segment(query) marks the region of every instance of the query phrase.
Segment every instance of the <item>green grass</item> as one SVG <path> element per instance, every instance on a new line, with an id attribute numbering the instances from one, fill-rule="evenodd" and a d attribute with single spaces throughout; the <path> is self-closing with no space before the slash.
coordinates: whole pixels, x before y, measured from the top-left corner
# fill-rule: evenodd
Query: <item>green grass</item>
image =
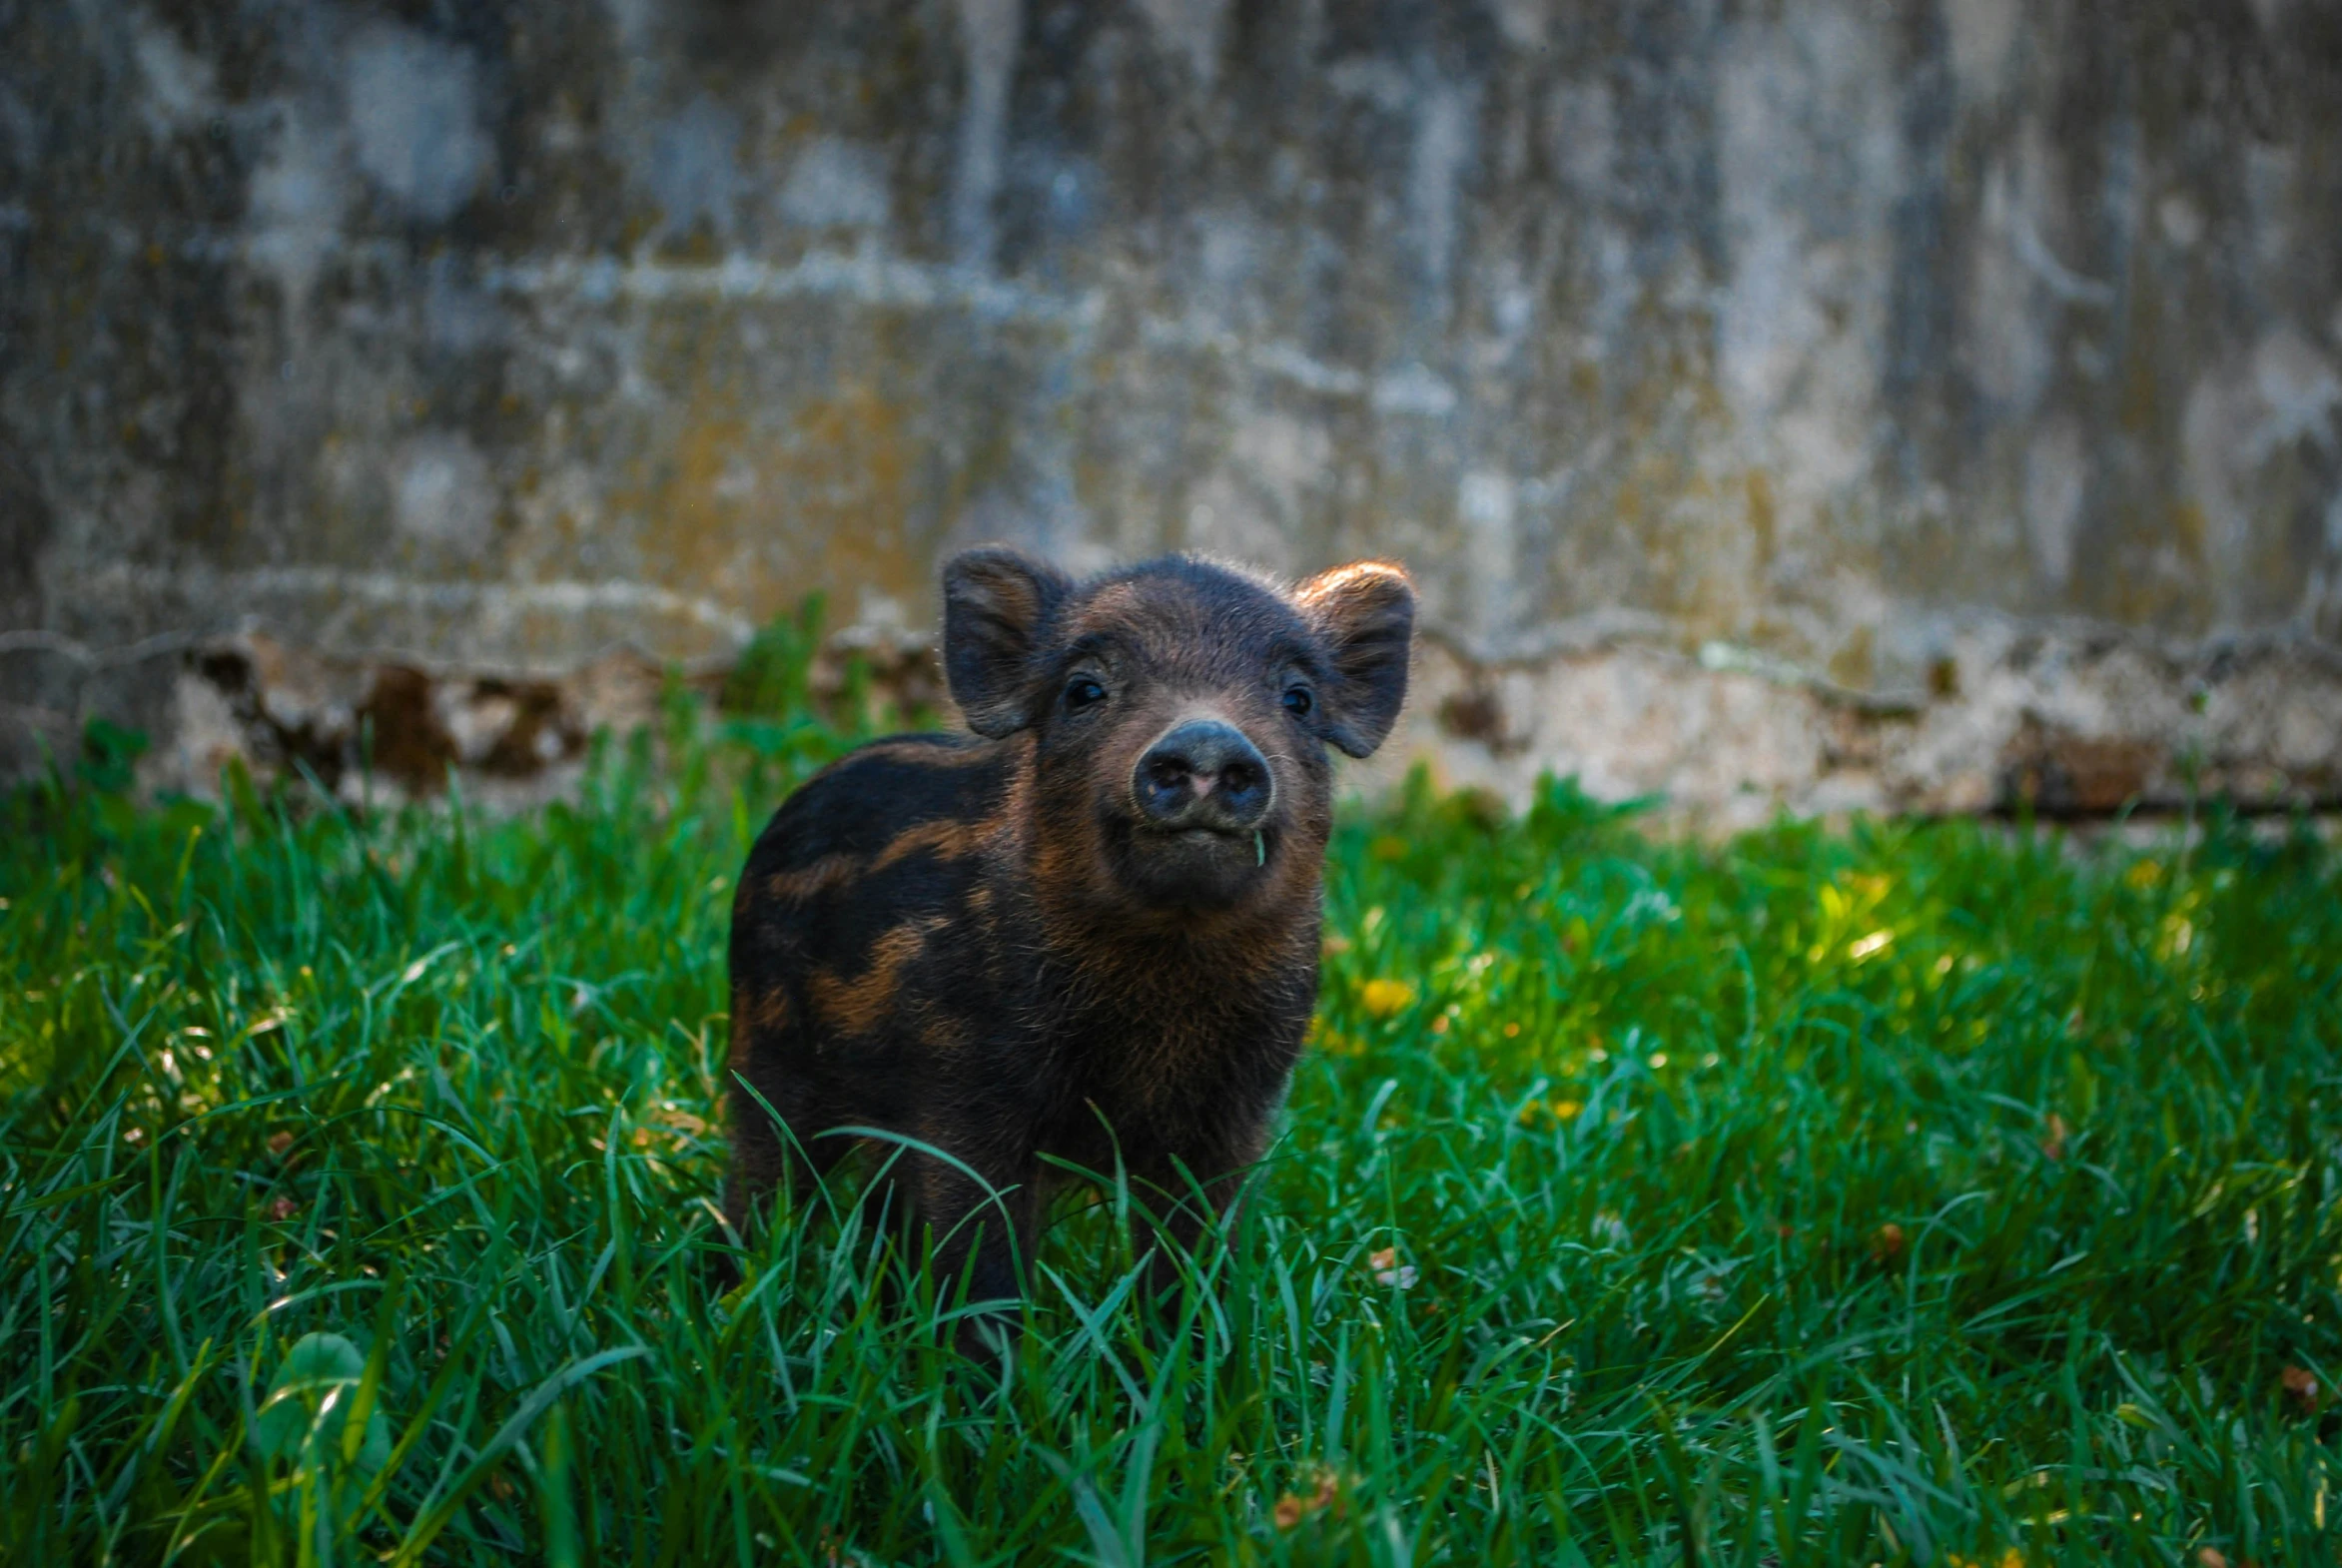
<path id="1" fill-rule="evenodd" d="M 835 743 L 822 727 L 753 726 L 665 773 L 639 747 L 605 754 L 581 800 L 523 817 L 283 809 L 237 786 L 228 805 L 137 808 L 103 786 L 26 791 L 0 806 L 0 1542 L 9 1562 L 1210 1563 L 2056 1563 L 2335 1562 L 2335 1423 L 2282 1381 L 2342 1373 L 2332 1170 L 2342 1129 L 2342 864 L 2305 832 L 2271 842 L 2215 822 L 2190 850 L 2095 850 L 1964 824 L 1778 827 L 1721 845 L 1663 844 L 1558 785 L 1522 820 L 1422 794 L 1341 828 L 1328 868 L 1329 954 L 1316 1037 L 1258 1193 L 1170 1328 L 1131 1305 L 1135 1258 L 1103 1195 L 1045 1238 L 1024 1334 L 1005 1367 L 952 1352 L 952 1301 L 856 1214 L 790 1215 L 730 1286 L 716 1211 L 728 881 L 781 789 Z"/>

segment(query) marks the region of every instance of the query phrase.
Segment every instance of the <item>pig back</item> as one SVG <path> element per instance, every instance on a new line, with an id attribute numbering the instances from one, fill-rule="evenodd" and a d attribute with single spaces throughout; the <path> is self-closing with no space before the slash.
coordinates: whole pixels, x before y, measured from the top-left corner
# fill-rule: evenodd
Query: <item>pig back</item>
<path id="1" fill-rule="evenodd" d="M 943 1059 L 993 1035 L 1015 1011 L 1004 994 L 1004 909 L 994 887 L 1015 831 L 1007 816 L 1017 747 L 960 736 L 901 736 L 861 748 L 806 783 L 777 812 L 752 849 L 735 901 L 731 949 L 735 1069 L 793 1099 L 821 1090 L 829 1114 L 891 1120 Z"/>

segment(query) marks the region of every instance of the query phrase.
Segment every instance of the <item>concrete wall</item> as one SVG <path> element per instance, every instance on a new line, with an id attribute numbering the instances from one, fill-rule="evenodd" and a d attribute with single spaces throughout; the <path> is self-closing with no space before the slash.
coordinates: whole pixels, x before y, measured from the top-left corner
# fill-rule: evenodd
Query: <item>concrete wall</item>
<path id="1" fill-rule="evenodd" d="M 1005 536 L 1081 565 L 1183 546 L 1293 571 L 1372 551 L 1417 569 L 1435 634 L 1408 742 L 1461 778 L 1516 790 L 1542 765 L 1709 804 L 1944 806 L 2176 791 L 2206 772 L 2258 798 L 2333 797 L 2342 778 L 2342 22 L 2326 0 L 1902 0 L 1898 3 L 1233 0 L 511 0 L 501 4 L 0 0 L 0 741 L 18 766 L 90 711 L 144 724 L 198 777 L 228 744 L 347 746 L 354 713 L 426 715 L 424 758 L 480 763 L 523 688 L 562 714 L 520 750 L 567 756 L 613 655 L 720 665 L 757 623 L 823 587 L 864 642 L 914 643 L 933 618 L 933 563 L 957 544 Z"/>

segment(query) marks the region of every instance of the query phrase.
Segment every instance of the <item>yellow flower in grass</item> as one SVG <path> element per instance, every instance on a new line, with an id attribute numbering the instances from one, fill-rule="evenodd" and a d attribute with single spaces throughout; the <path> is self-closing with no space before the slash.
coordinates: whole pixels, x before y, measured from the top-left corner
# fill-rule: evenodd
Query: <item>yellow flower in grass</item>
<path id="1" fill-rule="evenodd" d="M 1327 1026 L 1323 1016 L 1312 1017 L 1303 1042 L 1329 1055 L 1348 1057 L 1361 1056 L 1364 1052 L 1364 1044 L 1356 1038 L 1343 1035 Z"/>
<path id="2" fill-rule="evenodd" d="M 1358 995 L 1360 1003 L 1368 1015 L 1378 1020 L 1389 1020 L 1412 1003 L 1417 995 L 1414 987 L 1403 981 L 1381 978 L 1375 978 L 1362 983 Z"/>
<path id="3" fill-rule="evenodd" d="M 1566 1125 L 1581 1115 L 1584 1109 L 1582 1101 L 1566 1098 L 1558 1098 L 1548 1101 L 1531 1101 L 1519 1112 L 1519 1122 L 1526 1127 L 1536 1127 L 1542 1125 Z"/>

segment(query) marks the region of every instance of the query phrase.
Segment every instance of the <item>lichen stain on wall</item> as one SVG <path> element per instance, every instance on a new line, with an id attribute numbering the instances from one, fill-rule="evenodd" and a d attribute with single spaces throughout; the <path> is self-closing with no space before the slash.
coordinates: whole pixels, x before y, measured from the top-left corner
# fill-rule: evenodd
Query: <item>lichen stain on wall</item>
<path id="1" fill-rule="evenodd" d="M 656 542 L 642 563 L 646 576 L 682 591 L 722 582 L 728 600 L 759 621 L 789 610 L 809 592 L 849 588 L 913 600 L 925 593 L 925 562 L 910 539 L 913 461 L 901 407 L 858 379 L 789 409 L 779 423 L 739 409 L 738 398 L 702 393 L 683 405 L 670 455 L 650 463 L 643 485 L 613 489 L 608 501 L 614 512 L 639 514 L 641 536 Z"/>

